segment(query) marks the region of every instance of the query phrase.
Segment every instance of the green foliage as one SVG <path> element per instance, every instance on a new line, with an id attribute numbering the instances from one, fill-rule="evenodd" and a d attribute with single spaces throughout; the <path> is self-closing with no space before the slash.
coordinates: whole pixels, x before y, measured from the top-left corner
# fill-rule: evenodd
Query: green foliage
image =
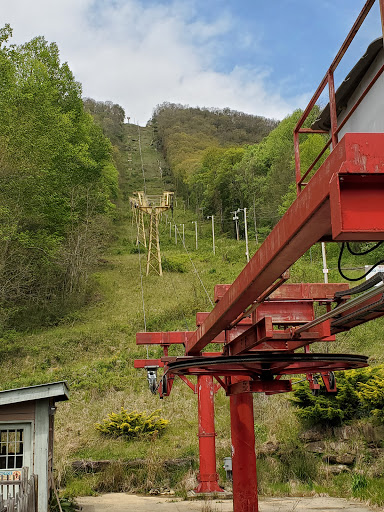
<path id="1" fill-rule="evenodd" d="M 368 481 L 366 477 L 362 474 L 358 473 L 353 473 L 352 478 L 351 489 L 354 496 L 358 498 L 361 493 L 361 491 L 366 489 L 368 486 Z"/>
<path id="2" fill-rule="evenodd" d="M 127 410 L 122 407 L 120 413 L 110 413 L 107 419 L 104 419 L 102 423 L 97 423 L 95 426 L 96 430 L 107 436 L 116 438 L 121 437 L 128 440 L 139 437 L 148 437 L 161 435 L 166 427 L 169 423 L 169 421 L 162 418 L 159 415 L 160 410 L 155 411 L 149 415 L 135 411 L 129 413 Z"/>
<path id="3" fill-rule="evenodd" d="M 172 272 L 184 273 L 187 272 L 187 268 L 186 261 L 184 255 L 175 256 L 177 255 L 173 256 L 165 257 L 162 260 L 162 267 L 163 271 Z"/>
<path id="4" fill-rule="evenodd" d="M 85 111 L 92 115 L 97 124 L 101 127 L 105 136 L 115 145 L 121 145 L 124 138 L 124 129 L 125 111 L 121 106 L 110 101 L 97 101 L 90 98 L 86 98 L 83 100 Z"/>
<path id="5" fill-rule="evenodd" d="M 362 404 L 379 422 L 384 424 L 384 367 L 382 366 L 375 372 L 371 369 L 371 377 L 365 382 L 360 382 L 358 385 L 358 389 L 357 394 L 359 399 Z"/>
<path id="6" fill-rule="evenodd" d="M 76 503 L 74 499 L 70 497 L 60 497 L 59 499 L 60 505 L 58 504 L 56 496 L 54 496 L 50 499 L 49 506 L 49 512 L 75 512 L 81 510 L 81 509 Z"/>
<path id="7" fill-rule="evenodd" d="M 227 195 L 223 192 L 226 185 L 230 187 L 237 187 L 236 174 L 233 167 L 238 161 L 238 156 L 230 163 L 230 153 L 224 155 L 224 162 L 217 171 L 213 167 L 213 161 L 217 159 L 216 150 L 220 155 L 220 149 L 226 150 L 246 144 L 254 144 L 262 140 L 276 125 L 277 121 L 258 116 L 254 116 L 226 109 L 222 110 L 193 108 L 187 106 L 165 103 L 156 107 L 152 120 L 152 124 L 157 145 L 163 152 L 170 168 L 176 179 L 178 188 L 184 195 L 189 197 L 191 205 L 199 207 L 205 207 L 214 213 L 221 212 L 221 218 L 226 215 L 228 208 L 222 203 L 225 198 L 229 203 L 232 199 L 233 190 L 229 190 Z M 209 184 L 210 191 L 205 192 L 205 184 Z M 238 199 L 240 190 L 236 192 L 236 199 Z"/>
<path id="8" fill-rule="evenodd" d="M 241 175 L 242 187 L 245 205 L 249 207 L 254 204 L 259 222 L 259 227 L 266 227 L 271 228 L 285 211 L 296 197 L 295 180 L 294 150 L 293 145 L 293 130 L 302 113 L 301 109 L 297 110 L 284 119 L 258 144 L 247 148 L 243 158 L 237 167 L 237 172 Z M 300 139 L 300 151 L 303 169 L 309 166 L 325 144 L 325 140 L 322 135 L 304 136 Z M 310 125 L 319 112 L 316 107 L 306 122 L 306 126 Z M 315 166 L 316 170 L 324 158 Z"/>
<path id="9" fill-rule="evenodd" d="M 0 290 L 1 319 L 5 325 L 23 325 L 22 316 L 42 321 L 44 316 L 49 321 L 60 314 L 71 301 L 85 290 L 89 270 L 96 259 L 106 227 L 105 217 L 114 213 L 114 204 L 110 201 L 118 196 L 117 173 L 112 161 L 111 144 L 103 135 L 101 129 L 84 110 L 81 95 L 81 88 L 66 63 L 60 63 L 58 46 L 39 37 L 19 46 L 7 44 L 12 31 L 8 25 L 1 30 L 0 67 L 2 77 L 0 91 Z"/>
<path id="10" fill-rule="evenodd" d="M 222 232 L 231 232 L 234 226 L 232 217 L 234 209 L 246 207 L 253 214 L 254 222 L 249 222 L 248 227 L 251 237 L 255 223 L 263 239 L 296 197 L 293 137 L 293 130 L 302 113 L 299 109 L 278 123 L 261 118 L 246 116 L 231 111 L 215 112 L 216 119 L 212 119 L 212 114 L 203 110 L 169 104 L 164 104 L 156 109 L 152 122 L 157 140 L 178 183 L 178 188 L 188 199 L 190 204 L 206 214 L 214 214 L 219 221 Z M 323 135 L 300 135 L 301 166 L 304 170 L 309 167 L 324 145 L 326 140 Z M 223 131 L 219 137 L 219 127 L 226 124 L 229 118 L 232 124 L 225 138 Z M 318 115 L 318 108 L 315 107 L 304 125 L 309 126 Z M 327 156 L 327 151 L 313 169 L 312 174 L 316 171 Z M 238 123 L 245 123 L 246 130 L 237 130 Z M 240 235 L 243 228 L 241 224 Z"/>
<path id="11" fill-rule="evenodd" d="M 384 365 L 337 373 L 337 383 L 338 391 L 336 395 L 326 393 L 325 387 L 321 384 L 321 393 L 318 397 L 312 394 L 307 382 L 299 384 L 295 389 L 293 402 L 298 408 L 298 416 L 306 423 L 313 425 L 339 425 L 346 421 L 364 417 L 373 417 L 378 421 L 384 424 L 384 417 L 382 410 L 384 403 Z"/>

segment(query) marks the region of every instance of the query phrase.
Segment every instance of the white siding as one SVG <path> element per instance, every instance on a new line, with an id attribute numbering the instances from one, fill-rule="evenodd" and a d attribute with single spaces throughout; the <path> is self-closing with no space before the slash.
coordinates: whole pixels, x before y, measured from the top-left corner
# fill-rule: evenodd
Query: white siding
<path id="1" fill-rule="evenodd" d="M 37 476 L 38 474 L 38 512 L 48 512 L 48 494 L 50 486 L 48 480 L 48 460 L 49 438 L 49 398 L 36 401 L 35 424 L 35 452 L 34 471 Z"/>
<path id="2" fill-rule="evenodd" d="M 345 133 L 379 133 L 384 132 L 384 72 L 377 81 L 343 128 L 339 133 L 339 141 Z M 340 114 L 338 118 L 338 124 L 340 124 L 356 102 L 377 72 L 384 63 L 384 51 L 382 48 L 367 72 L 349 100 L 345 111 Z"/>

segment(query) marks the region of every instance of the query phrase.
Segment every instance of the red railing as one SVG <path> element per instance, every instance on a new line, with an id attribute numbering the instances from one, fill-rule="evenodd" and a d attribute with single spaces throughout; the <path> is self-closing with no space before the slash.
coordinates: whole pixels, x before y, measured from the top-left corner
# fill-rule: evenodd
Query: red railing
<path id="1" fill-rule="evenodd" d="M 384 71 L 384 64 L 379 70 L 339 126 L 337 123 L 337 111 L 334 81 L 334 73 L 376 0 L 368 0 L 356 20 L 353 26 L 320 84 L 298 122 L 294 130 L 294 139 L 296 178 L 297 194 L 300 194 L 302 189 L 307 183 L 304 181 L 309 175 L 331 144 L 333 148 L 338 142 L 338 135 L 341 130 L 377 80 Z M 299 140 L 299 135 L 303 133 L 308 134 L 328 134 L 331 136 L 321 151 L 309 168 L 302 175 L 301 170 Z M 327 85 L 328 85 L 331 128 L 329 132 L 325 130 L 313 130 L 309 128 L 303 128 L 303 125 Z M 384 36 L 384 0 L 378 0 L 380 7 L 382 32 Z"/>

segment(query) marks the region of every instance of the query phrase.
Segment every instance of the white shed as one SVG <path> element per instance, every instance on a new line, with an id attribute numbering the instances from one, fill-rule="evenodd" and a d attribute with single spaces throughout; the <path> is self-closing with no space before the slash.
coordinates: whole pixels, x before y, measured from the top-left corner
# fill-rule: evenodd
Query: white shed
<path id="1" fill-rule="evenodd" d="M 13 478 L 19 478 L 21 467 L 28 467 L 30 474 L 34 473 L 38 478 L 38 512 L 47 512 L 49 495 L 52 483 L 54 422 L 54 415 L 56 408 L 56 402 L 67 400 L 69 395 L 68 387 L 65 381 L 22 388 L 0 391 L 0 474 Z"/>

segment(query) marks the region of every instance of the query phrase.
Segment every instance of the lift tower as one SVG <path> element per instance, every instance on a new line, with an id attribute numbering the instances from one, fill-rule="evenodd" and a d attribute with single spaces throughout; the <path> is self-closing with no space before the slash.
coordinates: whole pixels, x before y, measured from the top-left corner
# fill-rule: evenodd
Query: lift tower
<path id="1" fill-rule="evenodd" d="M 138 235 L 138 243 L 142 242 L 145 247 L 146 243 L 144 224 L 143 213 L 149 215 L 149 235 L 146 271 L 147 276 L 152 268 L 158 275 L 162 276 L 162 269 L 159 236 L 159 218 L 161 214 L 169 209 L 173 209 L 173 192 L 166 191 L 161 195 L 147 195 L 142 190 L 134 194 L 135 197 L 131 198 L 131 202 L 138 213 L 137 219 Z"/>

